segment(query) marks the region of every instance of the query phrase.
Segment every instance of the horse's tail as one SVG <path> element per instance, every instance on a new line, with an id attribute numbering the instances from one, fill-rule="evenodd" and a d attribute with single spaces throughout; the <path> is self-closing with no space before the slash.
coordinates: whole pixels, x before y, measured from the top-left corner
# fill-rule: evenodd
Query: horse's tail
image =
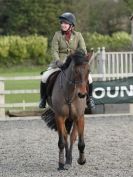
<path id="1" fill-rule="evenodd" d="M 55 119 L 55 115 L 53 111 L 49 108 L 47 109 L 46 109 L 44 113 L 43 113 L 41 117 L 45 122 L 50 129 L 55 129 L 53 130 L 57 131 L 57 128 Z"/>
<path id="2" fill-rule="evenodd" d="M 57 127 L 55 119 L 55 115 L 53 111 L 49 108 L 47 109 L 46 109 L 44 113 L 43 113 L 41 117 L 45 122 L 49 128 L 54 130 L 57 131 Z M 66 119 L 65 124 L 68 135 L 69 134 L 71 130 L 73 124 L 73 120 L 69 119 Z"/>

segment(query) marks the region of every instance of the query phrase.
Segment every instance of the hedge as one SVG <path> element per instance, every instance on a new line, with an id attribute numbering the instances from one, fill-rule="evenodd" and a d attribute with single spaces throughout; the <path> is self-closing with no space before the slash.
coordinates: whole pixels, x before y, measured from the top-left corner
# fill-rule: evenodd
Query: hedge
<path id="1" fill-rule="evenodd" d="M 127 34 L 129 33 L 123 32 L 115 32 L 117 33 L 113 33 L 112 36 L 99 34 L 97 33 L 92 33 L 94 34 L 89 33 L 85 33 L 84 35 L 85 43 L 86 41 L 87 50 L 90 50 L 92 48 L 97 49 L 99 47 L 105 47 L 106 49 L 106 51 L 128 51 L 132 50 L 131 43 L 131 35 Z"/>
<path id="2" fill-rule="evenodd" d="M 33 35 L 31 36 L 24 37 L 16 36 L 1 36 L 0 39 L 0 63 L 5 64 L 20 64 L 30 60 L 31 63 L 36 64 L 40 64 L 45 63 L 45 58 L 47 50 L 47 46 L 48 46 L 47 42 L 47 38 L 43 37 L 44 36 Z"/>
<path id="3" fill-rule="evenodd" d="M 0 64 L 21 64 L 26 63 L 30 61 L 30 64 L 38 65 L 39 64 L 46 64 L 50 63 L 51 60 L 50 49 L 48 49 L 48 43 L 47 39 L 43 36 L 33 35 L 25 37 L 15 36 L 0 36 Z M 111 35 L 113 36 L 99 34 L 97 33 L 87 33 L 83 34 L 86 43 L 87 49 L 88 50 L 92 49 L 93 47 L 95 51 L 98 47 L 103 47 L 103 45 L 106 49 L 106 51 L 129 51 L 132 49 L 131 46 L 131 37 L 128 33 L 124 32 L 118 32 Z"/>

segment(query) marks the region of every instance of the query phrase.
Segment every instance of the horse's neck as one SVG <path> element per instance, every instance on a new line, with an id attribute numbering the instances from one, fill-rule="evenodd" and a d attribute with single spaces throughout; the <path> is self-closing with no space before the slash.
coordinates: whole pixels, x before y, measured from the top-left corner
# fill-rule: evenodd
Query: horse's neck
<path id="1" fill-rule="evenodd" d="M 73 95 L 74 89 L 75 91 L 75 86 L 73 82 L 72 84 L 73 78 L 72 68 L 70 67 L 68 67 L 64 72 L 64 76 L 62 82 L 65 93 L 65 94 L 69 95 Z"/>

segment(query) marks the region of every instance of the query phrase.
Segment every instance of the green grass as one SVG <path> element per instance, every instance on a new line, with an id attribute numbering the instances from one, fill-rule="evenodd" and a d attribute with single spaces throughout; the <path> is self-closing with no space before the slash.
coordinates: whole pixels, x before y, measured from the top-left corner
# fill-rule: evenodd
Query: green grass
<path id="1" fill-rule="evenodd" d="M 35 66 L 37 67 L 33 66 L 28 66 L 24 65 L 26 66 L 20 66 L 8 67 L 4 67 L 0 68 L 0 77 L 4 77 L 17 76 L 30 76 L 39 75 L 41 71 L 45 70 L 46 68 L 46 66 Z"/>
<path id="2" fill-rule="evenodd" d="M 21 76 L 39 76 L 41 71 L 46 69 L 42 66 L 38 67 L 20 66 L 15 66 L 17 67 L 5 68 L 0 68 L 0 77 L 4 77 Z M 19 90 L 32 89 L 39 89 L 40 87 L 40 80 L 34 80 L 10 81 L 6 80 L 8 81 L 5 81 L 5 89 L 8 90 L 16 90 L 21 89 Z M 39 102 L 39 94 L 9 94 L 11 95 L 6 95 L 5 98 L 6 103 L 22 103 L 23 101 L 28 102 Z"/>
<path id="3" fill-rule="evenodd" d="M 5 89 L 8 90 L 17 90 L 21 89 L 19 90 L 32 89 L 39 89 L 40 85 L 40 81 L 38 80 L 33 80 L 29 81 L 25 80 L 27 81 L 6 81 L 5 85 Z M 23 101 L 28 102 L 37 102 L 39 99 L 39 94 L 9 94 L 11 95 L 6 95 L 6 103 L 10 103 L 23 102 Z"/>

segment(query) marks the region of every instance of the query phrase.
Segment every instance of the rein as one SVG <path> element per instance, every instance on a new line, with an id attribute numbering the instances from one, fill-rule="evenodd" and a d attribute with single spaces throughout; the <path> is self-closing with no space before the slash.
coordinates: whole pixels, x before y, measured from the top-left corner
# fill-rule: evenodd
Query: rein
<path id="1" fill-rule="evenodd" d="M 68 106 L 69 110 L 69 114 L 68 119 L 71 119 L 71 111 L 72 113 L 71 105 L 73 101 L 75 95 L 76 83 L 76 82 L 71 81 L 73 80 L 68 80 L 66 77 L 66 75 L 63 70 L 61 70 L 60 77 L 60 86 L 63 90 L 63 75 L 64 77 L 69 84 L 70 85 L 74 85 L 74 89 L 73 96 L 71 97 L 67 96 L 69 97 L 65 97 L 65 93 L 64 95 L 66 103 Z"/>
<path id="2" fill-rule="evenodd" d="M 66 102 L 68 105 L 72 105 L 71 104 L 74 98 L 74 95 L 77 83 L 78 84 L 83 82 L 78 82 L 80 81 L 76 82 L 71 80 L 68 80 L 66 77 L 66 75 L 63 70 L 61 70 L 60 81 L 60 86 L 63 90 L 63 84 L 62 79 L 63 81 L 63 75 L 66 81 L 67 81 L 69 85 L 73 85 L 74 87 L 74 92 L 72 97 L 70 99 L 69 95 L 67 98 L 65 97 Z M 65 95 L 65 94 L 64 93 L 64 95 Z"/>

